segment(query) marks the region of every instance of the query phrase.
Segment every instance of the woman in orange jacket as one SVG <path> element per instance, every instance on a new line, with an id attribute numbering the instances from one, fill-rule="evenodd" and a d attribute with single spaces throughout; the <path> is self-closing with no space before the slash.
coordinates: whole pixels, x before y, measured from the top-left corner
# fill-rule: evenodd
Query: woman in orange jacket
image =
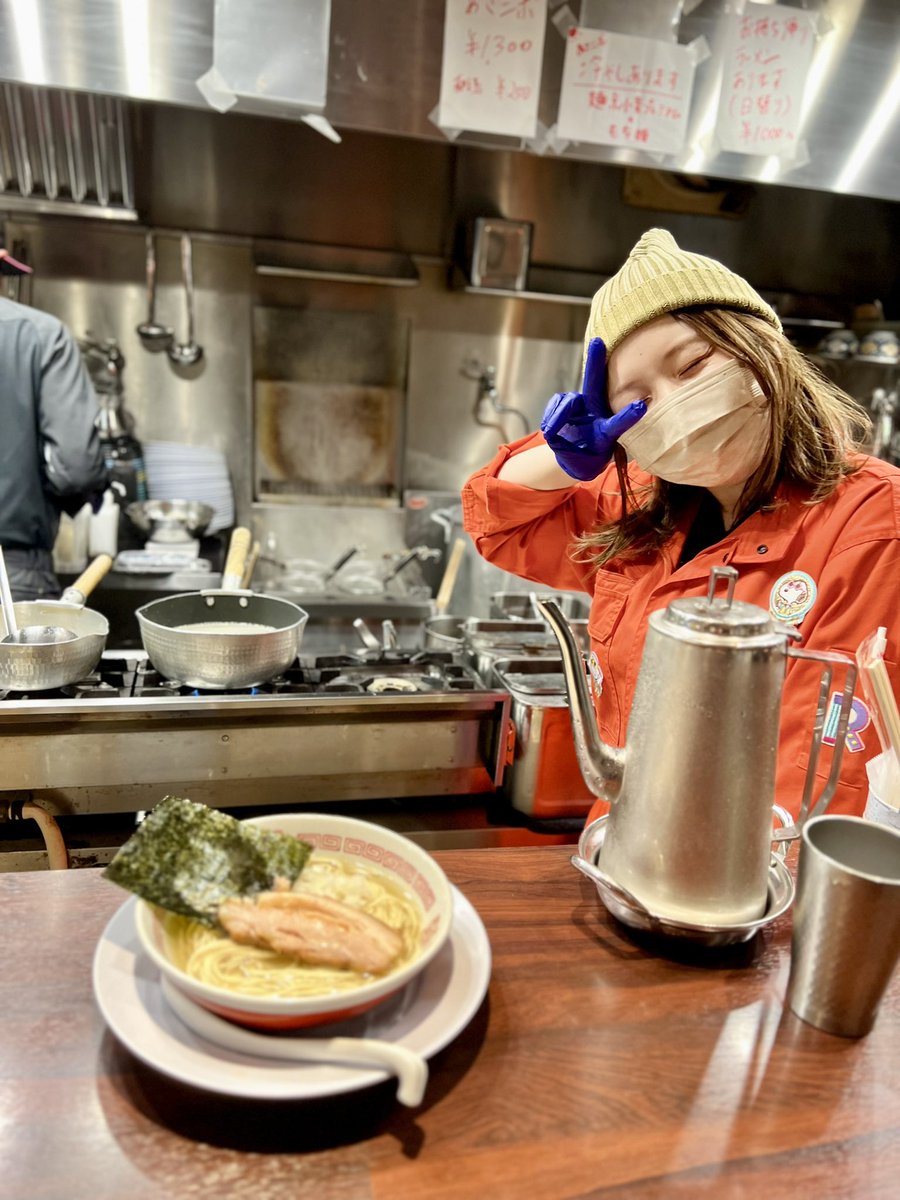
<path id="1" fill-rule="evenodd" d="M 712 565 L 731 564 L 740 572 L 734 595 L 797 627 L 805 648 L 854 654 L 861 641 L 880 626 L 887 627 L 886 663 L 895 692 L 900 691 L 900 469 L 859 452 L 870 426 L 865 410 L 821 375 L 784 335 L 777 315 L 746 281 L 713 259 L 681 250 L 668 232 L 654 228 L 642 237 L 621 269 L 595 295 L 587 328 L 583 392 L 556 394 L 546 408 L 540 432 L 500 448 L 492 462 L 468 480 L 462 492 L 465 524 L 482 556 L 505 570 L 553 589 L 585 591 L 591 595 L 589 672 L 601 736 L 610 743 L 623 745 L 649 616 L 678 596 L 705 596 Z M 789 659 L 782 703 L 776 801 L 798 813 L 819 686 L 817 666 Z M 832 811 L 862 813 L 867 795 L 866 762 L 882 750 L 863 698 L 857 693 Z M 818 792 L 830 768 L 841 682 L 837 678 L 825 726 Z M 589 820 L 606 807 L 597 802 Z"/>

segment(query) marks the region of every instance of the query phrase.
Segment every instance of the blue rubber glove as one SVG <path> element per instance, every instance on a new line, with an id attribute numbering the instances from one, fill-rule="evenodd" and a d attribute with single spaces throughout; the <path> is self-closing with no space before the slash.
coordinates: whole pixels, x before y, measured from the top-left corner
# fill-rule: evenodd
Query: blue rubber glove
<path id="1" fill-rule="evenodd" d="M 582 392 L 556 393 L 547 405 L 541 423 L 541 430 L 559 465 L 568 475 L 582 482 L 595 479 L 611 460 L 617 439 L 635 425 L 646 412 L 646 402 L 642 400 L 632 402 L 619 413 L 606 417 L 606 353 L 603 341 L 597 337 L 590 342 L 587 354 Z"/>

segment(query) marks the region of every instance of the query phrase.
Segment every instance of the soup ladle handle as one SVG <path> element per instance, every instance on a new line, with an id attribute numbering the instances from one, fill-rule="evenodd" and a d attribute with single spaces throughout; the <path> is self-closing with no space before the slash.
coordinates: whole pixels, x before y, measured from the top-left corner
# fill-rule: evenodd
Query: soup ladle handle
<path id="1" fill-rule="evenodd" d="M 163 978 L 161 982 L 163 993 L 170 1007 L 179 1019 L 193 1032 L 213 1043 L 239 1053 L 283 1061 L 324 1062 L 380 1068 L 396 1076 L 398 1081 L 397 1098 L 404 1105 L 415 1107 L 422 1102 L 428 1079 L 428 1064 L 422 1056 L 403 1046 L 382 1039 L 341 1037 L 324 1038 L 300 1036 L 288 1037 L 257 1033 L 224 1020 L 196 1003 Z"/>

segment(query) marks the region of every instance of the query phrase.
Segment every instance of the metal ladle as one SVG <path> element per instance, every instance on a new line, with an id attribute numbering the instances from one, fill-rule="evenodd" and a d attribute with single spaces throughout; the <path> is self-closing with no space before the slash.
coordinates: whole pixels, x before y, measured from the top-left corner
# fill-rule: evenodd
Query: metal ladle
<path id="1" fill-rule="evenodd" d="M 43 625 L 26 626 L 20 629 L 17 624 L 8 575 L 2 548 L 0 548 L 0 595 L 8 634 L 2 638 L 2 644 L 49 644 L 73 641 L 77 636 L 74 632 L 61 626 Z"/>
<path id="2" fill-rule="evenodd" d="M 146 267 L 147 319 L 136 327 L 136 332 L 145 342 L 171 344 L 174 335 L 172 329 L 157 322 L 155 315 L 156 301 L 156 284 L 157 266 L 154 234 L 146 233 Z"/>
<path id="3" fill-rule="evenodd" d="M 326 570 L 322 577 L 323 585 L 329 583 L 337 574 L 359 551 L 359 547 L 353 546 L 347 550 L 335 561 L 331 567 Z"/>
<path id="4" fill-rule="evenodd" d="M 167 348 L 167 352 L 172 362 L 181 367 L 188 367 L 197 363 L 203 357 L 203 348 L 195 341 L 194 330 L 194 292 L 192 262 L 192 244 L 189 236 L 181 235 L 181 251 L 182 271 L 187 311 L 187 341 L 175 343 Z"/>

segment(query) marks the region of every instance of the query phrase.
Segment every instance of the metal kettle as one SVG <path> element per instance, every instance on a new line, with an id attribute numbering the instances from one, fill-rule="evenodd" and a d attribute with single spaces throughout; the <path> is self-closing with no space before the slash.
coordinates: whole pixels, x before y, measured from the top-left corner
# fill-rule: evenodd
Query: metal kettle
<path id="1" fill-rule="evenodd" d="M 562 656 L 578 761 L 589 791 L 612 804 L 598 863 L 604 873 L 650 912 L 674 921 L 727 926 L 755 920 L 765 913 L 773 835 L 773 811 L 781 697 L 788 656 L 824 663 L 799 821 L 809 815 L 834 666 L 840 664 L 847 672 L 830 774 L 811 811 L 822 812 L 835 791 L 856 678 L 855 662 L 843 654 L 809 652 L 788 644 L 800 636 L 794 627 L 773 620 L 763 608 L 733 599 L 738 573 L 733 567 L 713 567 L 706 597 L 680 598 L 651 615 L 624 748 L 611 747 L 600 739 L 588 690 L 584 661 L 567 622 L 553 600 L 537 598 L 536 605 L 558 640 Z M 779 838 L 798 836 L 799 826 L 779 831 Z"/>

